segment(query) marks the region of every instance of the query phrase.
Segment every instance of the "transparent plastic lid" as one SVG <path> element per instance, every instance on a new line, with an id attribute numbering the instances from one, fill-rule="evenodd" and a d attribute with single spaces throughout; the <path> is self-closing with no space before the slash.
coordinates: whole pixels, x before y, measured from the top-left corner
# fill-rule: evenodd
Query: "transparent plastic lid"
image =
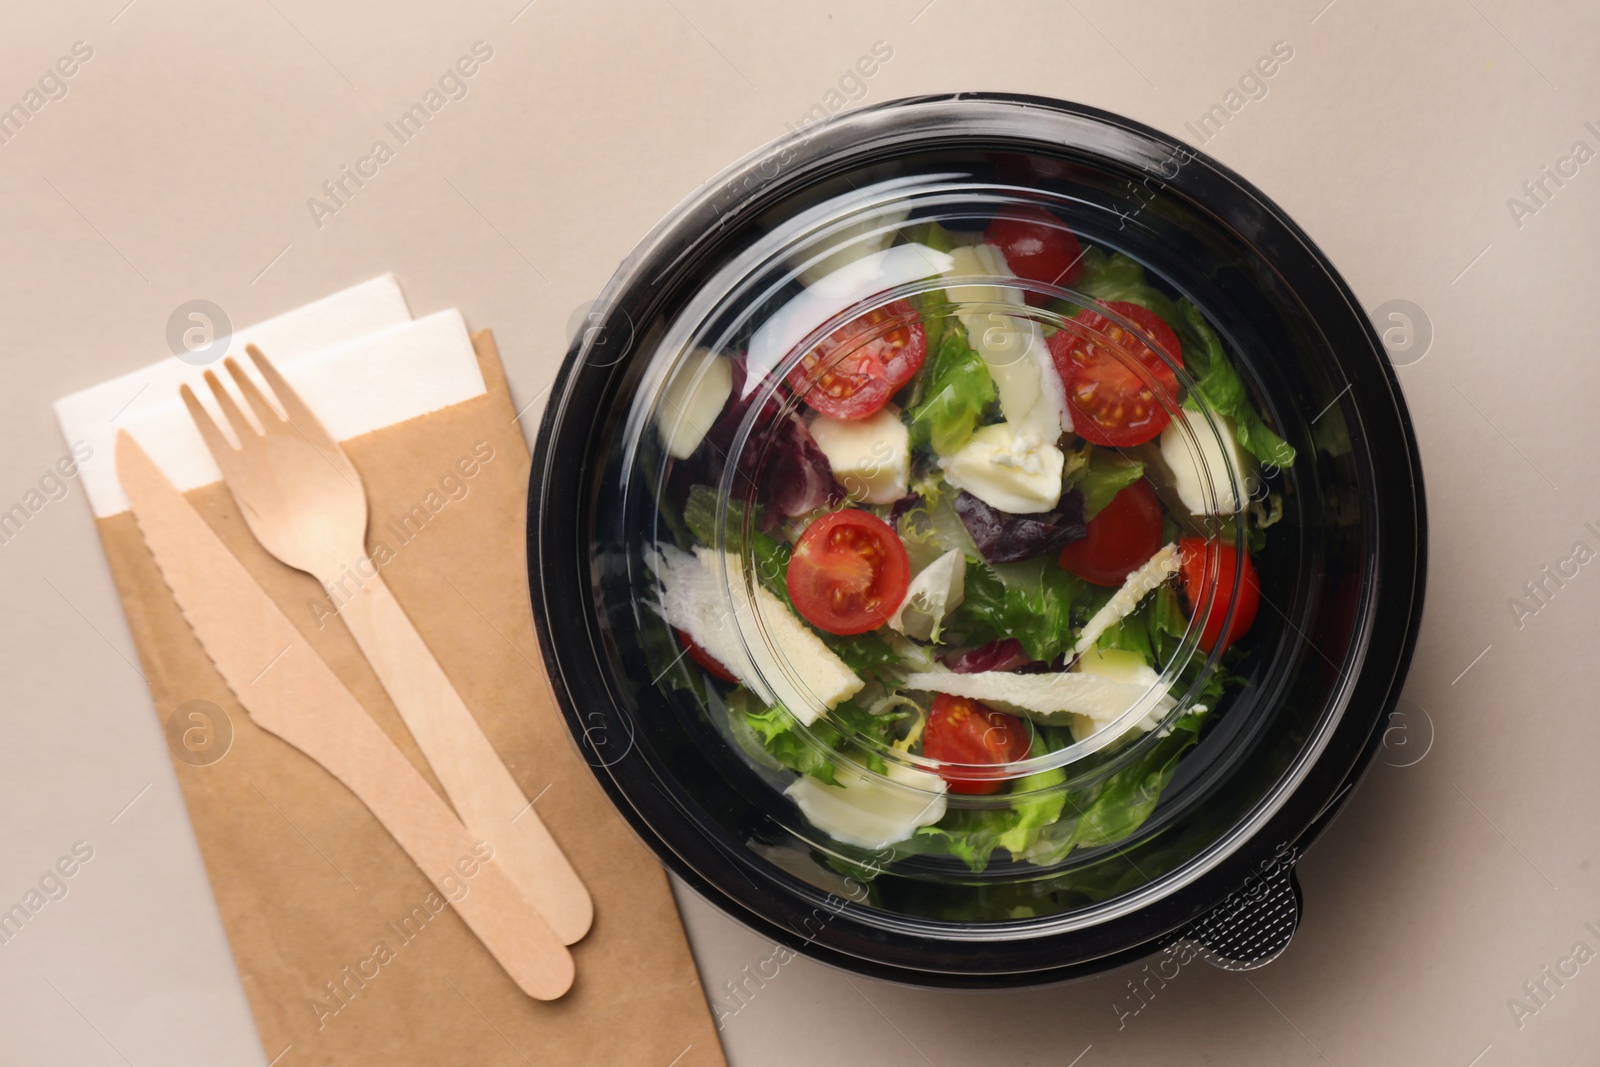
<path id="1" fill-rule="evenodd" d="M 532 602 L 553 690 L 576 744 L 611 801 L 665 864 L 728 913 L 800 951 L 865 973 L 924 984 L 992 986 L 1088 974 L 1193 926 L 1325 826 L 1376 747 L 1414 645 L 1425 567 L 1425 517 L 1416 447 L 1395 376 L 1361 305 L 1302 231 L 1244 179 L 1159 132 L 1088 107 L 1037 98 L 963 92 L 864 107 L 766 145 L 694 191 L 622 263 L 574 339 L 542 420 L 529 497 Z"/>
<path id="2" fill-rule="evenodd" d="M 1076 236 L 1048 194 L 951 173 L 887 179 L 782 218 L 711 277 L 657 337 L 617 443 L 627 512 L 644 516 L 629 578 L 656 685 L 711 720 L 701 744 L 721 744 L 775 794 L 767 809 L 792 839 L 760 848 L 816 885 L 828 868 L 870 881 L 885 870 L 931 882 L 1028 877 L 1137 830 L 1229 682 L 1223 656 L 1255 614 L 1249 538 L 1266 532 L 1269 475 L 1211 396 L 1224 387 L 1216 336 L 1199 310 L 1160 291 L 1121 253 Z"/>

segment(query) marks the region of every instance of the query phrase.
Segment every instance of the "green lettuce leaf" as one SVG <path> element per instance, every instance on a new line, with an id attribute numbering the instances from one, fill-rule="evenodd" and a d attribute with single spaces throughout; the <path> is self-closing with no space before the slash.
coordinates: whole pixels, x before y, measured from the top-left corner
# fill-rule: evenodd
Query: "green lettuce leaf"
<path id="1" fill-rule="evenodd" d="M 1092 298 L 1104 302 L 1129 302 L 1147 308 L 1176 329 L 1179 309 L 1170 297 L 1147 282 L 1143 268 L 1138 262 L 1120 252 L 1109 254 L 1091 246 L 1085 250 L 1081 261 L 1084 271 L 1079 281 L 1073 288 Z M 1065 301 L 1057 301 L 1054 309 L 1066 316 L 1074 315 L 1080 308 Z"/>
<path id="2" fill-rule="evenodd" d="M 897 669 L 901 664 L 900 658 L 877 631 L 869 631 L 854 635 L 837 635 L 818 630 L 818 634 L 825 644 L 857 675 L 867 679 L 877 678 L 888 683 L 896 681 Z"/>
<path id="3" fill-rule="evenodd" d="M 1174 724 L 1168 736 L 1157 739 L 1139 758 L 1105 779 L 1065 792 L 1061 818 L 1041 829 L 1033 842 L 1020 857 L 1045 867 L 1059 862 L 1074 848 L 1114 844 L 1135 833 L 1151 815 L 1175 772 L 1181 756 L 1198 740 L 1201 726 L 1210 713 L 1209 709 L 1186 714 Z"/>
<path id="4" fill-rule="evenodd" d="M 1017 637 L 1032 660 L 1051 661 L 1073 644 L 1072 625 L 1081 625 L 1095 609 L 1093 591 L 1086 583 L 1055 565 L 1054 558 L 1002 565 L 1007 581 L 1001 578 L 1001 568 L 969 558 L 962 606 L 951 616 L 950 628 L 964 635 L 968 643 L 981 644 L 1007 637 Z"/>
<path id="5" fill-rule="evenodd" d="M 1044 828 L 1056 822 L 1066 801 L 1066 794 L 1059 788 L 1066 780 L 1065 768 L 1057 768 L 1022 777 L 1010 788 L 1018 797 L 1009 807 L 989 809 L 951 809 L 936 825 L 920 828 L 908 851 L 942 851 L 958 858 L 976 873 L 986 869 L 996 848 L 1003 848 L 1017 857 L 1033 845 Z M 1036 757 L 1063 747 L 1069 740 L 1063 735 L 1053 735 L 1042 730 L 1035 736 L 1030 755 Z"/>
<path id="6" fill-rule="evenodd" d="M 936 220 L 924 220 L 903 231 L 908 241 L 912 243 L 918 243 L 938 251 L 948 253 L 954 246 L 953 235 Z"/>
<path id="7" fill-rule="evenodd" d="M 768 755 L 785 768 L 808 775 L 829 784 L 835 784 L 834 766 L 826 749 L 810 742 L 799 732 L 799 722 L 782 706 L 766 707 L 749 691 L 741 687 L 731 692 L 726 700 L 729 715 L 738 717 L 754 734 Z"/>
<path id="8" fill-rule="evenodd" d="M 1176 588 L 1168 583 L 1160 587 L 1135 610 L 1105 632 L 1096 644 L 1099 649 L 1119 649 L 1137 652 L 1158 671 L 1177 657 L 1188 622 Z M 1229 651 L 1225 665 L 1220 665 L 1204 678 L 1204 683 L 1192 701 L 1214 708 L 1228 687 L 1245 680 L 1232 672 L 1226 664 L 1235 664 L 1246 654 L 1239 650 Z M 1184 692 L 1200 678 L 1205 666 L 1206 655 L 1196 652 L 1178 673 L 1175 692 Z"/>
<path id="9" fill-rule="evenodd" d="M 1146 821 L 1175 772 L 1180 756 L 1198 740 L 1200 727 L 1208 712 L 1193 712 L 1179 719 L 1166 737 L 1158 739 L 1142 757 L 1109 777 L 1101 784 L 1093 801 L 1080 810 L 1073 837 L 1074 846 L 1091 846 L 1116 843 L 1131 835 Z"/>
<path id="10" fill-rule="evenodd" d="M 1157 589 L 1156 594 L 1144 607 L 1143 613 L 1153 648 L 1163 663 L 1175 654 L 1188 625 L 1188 620 L 1179 602 L 1178 592 L 1173 585 L 1165 584 Z"/>
<path id="11" fill-rule="evenodd" d="M 1113 449 L 1089 447 L 1088 461 L 1067 478 L 1067 488 L 1076 488 L 1083 495 L 1086 520 L 1094 518 L 1116 495 L 1120 490 L 1140 479 L 1144 471 L 1144 463 L 1121 454 Z"/>
<path id="12" fill-rule="evenodd" d="M 959 859 L 975 872 L 981 872 L 988 866 L 990 859 L 1009 823 L 1010 811 L 1005 809 L 952 809 L 937 824 L 919 828 L 908 851 L 944 852 Z"/>
<path id="13" fill-rule="evenodd" d="M 971 348 L 957 319 L 944 319 L 943 337 L 936 350 L 930 347 L 931 356 L 922 372 L 923 386 L 915 403 L 907 412 L 913 446 L 930 447 L 942 456 L 952 454 L 968 441 L 987 407 L 995 401 L 997 393 L 991 375 L 981 356 Z"/>
<path id="14" fill-rule="evenodd" d="M 1169 584 L 1164 584 L 1133 612 L 1126 616 L 1104 633 L 1096 644 L 1099 649 L 1118 649 L 1138 652 L 1153 666 L 1159 669 L 1176 655 L 1187 625 L 1175 588 Z"/>
<path id="15" fill-rule="evenodd" d="M 1242 381 L 1224 353 L 1221 340 L 1197 308 L 1186 298 L 1178 303 L 1179 319 L 1175 326 L 1182 342 L 1186 369 L 1195 377 L 1196 385 L 1184 405 L 1198 411 L 1197 402 L 1201 401 L 1213 411 L 1233 419 L 1238 444 L 1261 461 L 1281 468 L 1291 466 L 1296 456 L 1295 449 L 1268 427 L 1251 401 Z"/>
<path id="16" fill-rule="evenodd" d="M 786 569 L 793 548 L 787 541 L 759 529 L 764 508 L 752 504 L 750 521 L 752 527 L 747 545 L 759 582 L 792 609 L 786 585 Z M 695 485 L 689 490 L 683 509 L 683 522 L 695 539 L 709 548 L 715 544 L 716 490 L 706 485 Z M 741 556 L 745 535 L 741 527 L 743 504 L 734 500 L 728 509 L 725 549 Z"/>
<path id="17" fill-rule="evenodd" d="M 1098 650 L 1120 650 L 1136 652 L 1148 663 L 1160 667 L 1159 653 L 1153 646 L 1144 617 L 1137 612 L 1125 617 L 1105 631 L 1097 641 L 1096 646 Z"/>
<path id="18" fill-rule="evenodd" d="M 896 711 L 875 715 L 849 701 L 842 703 L 810 726 L 809 733 L 816 743 L 807 739 L 798 721 L 782 706 L 766 706 L 748 689 L 740 686 L 729 694 L 725 702 L 730 717 L 735 717 L 752 732 L 767 754 L 781 766 L 829 784 L 837 784 L 835 773 L 835 755 L 852 746 L 851 735 L 861 735 L 886 748 L 895 738 L 898 723 L 909 716 L 910 712 Z M 853 756 L 881 774 L 887 767 L 881 757 L 855 747 Z"/>
<path id="19" fill-rule="evenodd" d="M 1059 788 L 1066 780 L 1066 768 L 1052 768 L 1023 777 L 1013 785 L 1012 792 L 1018 794 L 1011 811 L 1013 820 L 998 837 L 998 845 L 1008 850 L 1014 856 L 1020 856 L 1034 844 L 1044 827 L 1054 824 L 1060 817 L 1065 804 L 1065 793 Z M 1036 734 L 1029 757 L 1038 757 L 1066 746 L 1070 739 L 1065 735 L 1041 729 Z"/>

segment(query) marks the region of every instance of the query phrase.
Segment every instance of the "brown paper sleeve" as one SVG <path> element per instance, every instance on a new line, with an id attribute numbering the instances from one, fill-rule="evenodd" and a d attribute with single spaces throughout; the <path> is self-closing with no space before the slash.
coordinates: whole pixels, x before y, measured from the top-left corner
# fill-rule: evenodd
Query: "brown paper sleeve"
<path id="1" fill-rule="evenodd" d="M 369 548 L 396 595 L 593 894 L 597 916 L 589 934 L 573 948 L 578 980 L 565 998 L 546 1004 L 525 997 L 363 805 L 320 766 L 252 723 L 188 628 L 128 512 L 97 520 L 101 538 L 167 737 L 193 828 L 267 1058 L 276 1067 L 301 1065 L 631 1065 L 697 1067 L 725 1062 L 665 874 L 602 795 L 563 724 L 545 679 L 528 601 L 524 537 L 529 457 L 491 334 L 485 329 L 472 337 L 488 391 L 478 398 L 345 442 L 370 500 Z M 437 790 L 438 783 L 318 582 L 270 558 L 252 537 L 221 483 L 190 491 L 188 498 Z"/>

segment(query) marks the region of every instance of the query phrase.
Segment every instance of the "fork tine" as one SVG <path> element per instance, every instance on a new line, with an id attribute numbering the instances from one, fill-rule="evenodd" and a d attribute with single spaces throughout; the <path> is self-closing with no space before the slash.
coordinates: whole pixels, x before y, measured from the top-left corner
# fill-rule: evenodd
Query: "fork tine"
<path id="1" fill-rule="evenodd" d="M 233 464 L 236 451 L 227 441 L 209 414 L 200 403 L 196 395 L 187 383 L 180 387 L 180 395 L 207 448 L 226 478 Z"/>
<path id="2" fill-rule="evenodd" d="M 339 442 L 256 345 L 248 344 L 246 351 L 285 413 L 288 425 L 295 430 L 309 443 L 350 483 L 360 484 L 360 476 Z"/>
<path id="3" fill-rule="evenodd" d="M 251 438 L 258 436 L 255 430 L 215 372 L 207 369 L 203 376 L 222 410 L 223 414 L 239 441 L 241 450 L 247 445 Z"/>
<path id="4" fill-rule="evenodd" d="M 231 355 L 224 360 L 224 365 L 265 431 L 275 423 L 282 421 L 282 417 L 262 393 L 254 381 Z"/>
<path id="5" fill-rule="evenodd" d="M 308 435 L 308 439 L 320 435 L 319 447 L 326 449 L 333 446 L 334 439 L 273 364 L 255 344 L 248 344 L 246 351 L 291 422 Z"/>

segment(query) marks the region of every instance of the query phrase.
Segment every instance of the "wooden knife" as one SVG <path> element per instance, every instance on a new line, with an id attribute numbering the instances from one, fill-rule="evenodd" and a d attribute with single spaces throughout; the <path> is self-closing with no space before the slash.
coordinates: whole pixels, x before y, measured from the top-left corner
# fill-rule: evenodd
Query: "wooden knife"
<path id="1" fill-rule="evenodd" d="M 144 538 L 178 604 L 203 647 L 254 722 L 305 753 L 352 790 L 447 899 L 446 882 L 457 861 L 472 854 L 479 843 L 370 716 L 275 603 L 125 430 L 116 442 L 117 471 Z M 462 918 L 524 992 L 542 1001 L 558 998 L 570 988 L 576 972 L 570 952 L 500 866 L 491 861 L 482 865 L 471 892 L 454 905 Z"/>

